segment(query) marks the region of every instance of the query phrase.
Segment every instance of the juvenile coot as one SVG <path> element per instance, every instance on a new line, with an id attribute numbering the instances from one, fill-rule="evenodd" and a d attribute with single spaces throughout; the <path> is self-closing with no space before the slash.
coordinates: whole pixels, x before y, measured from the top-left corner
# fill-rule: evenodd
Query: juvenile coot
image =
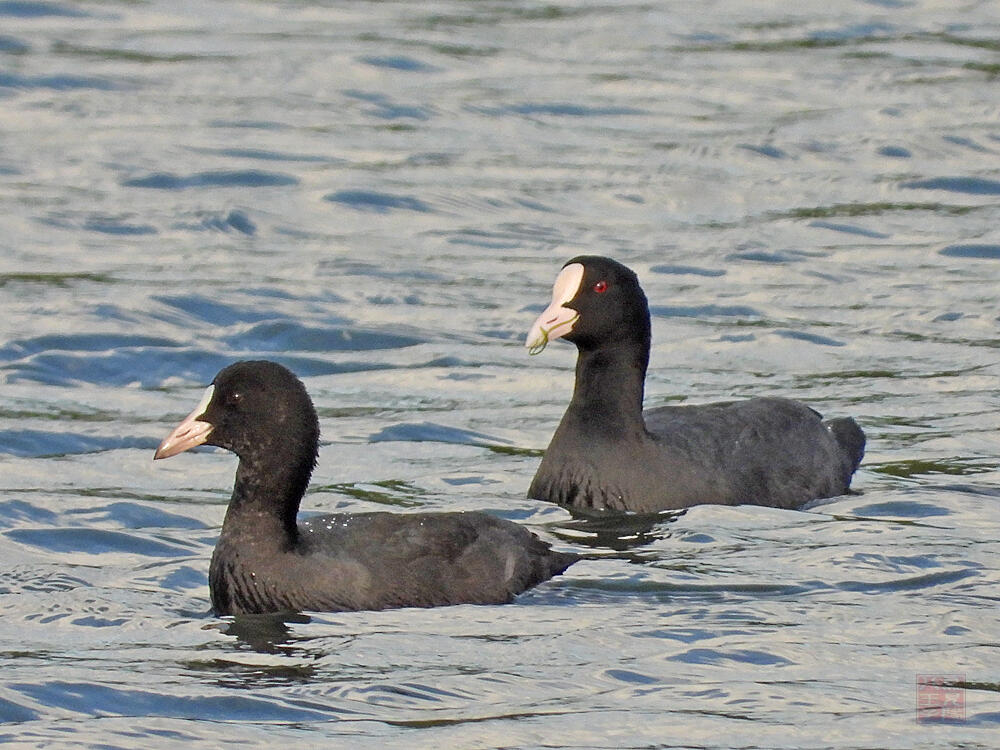
<path id="1" fill-rule="evenodd" d="M 234 363 L 220 371 L 196 408 L 162 441 L 153 458 L 167 458 L 204 443 L 225 448 L 239 456 L 234 489 L 210 566 L 209 583 L 213 608 L 218 615 L 308 610 L 319 611 L 374 610 L 406 606 L 427 607 L 465 603 L 490 604 L 509 602 L 518 594 L 558 574 L 579 559 L 575 554 L 557 552 L 520 525 L 479 512 L 396 514 L 383 512 L 327 515 L 297 523 L 296 516 L 317 458 L 319 433 L 317 414 L 303 384 L 285 367 L 265 360 Z"/>
<path id="2" fill-rule="evenodd" d="M 701 504 L 756 504 L 792 509 L 812 499 L 845 494 L 864 453 L 865 435 L 852 418 L 823 421 L 821 415 L 800 402 L 781 398 L 764 398 L 691 406 L 664 406 L 643 412 L 642 403 L 650 346 L 650 318 L 646 298 L 633 271 L 621 264 L 601 256 L 581 256 L 568 261 L 556 278 L 551 303 L 532 325 L 525 344 L 532 353 L 539 353 L 551 339 L 564 338 L 578 347 L 574 394 L 529 488 L 528 496 L 574 507 L 649 512 Z"/>

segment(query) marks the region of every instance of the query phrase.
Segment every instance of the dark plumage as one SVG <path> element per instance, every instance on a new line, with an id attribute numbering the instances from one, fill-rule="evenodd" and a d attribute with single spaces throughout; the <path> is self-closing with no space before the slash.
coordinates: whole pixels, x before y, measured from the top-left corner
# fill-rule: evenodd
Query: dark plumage
<path id="1" fill-rule="evenodd" d="M 646 298 L 633 271 L 609 258 L 582 255 L 567 262 L 554 284 L 552 303 L 535 321 L 525 345 L 535 354 L 551 339 L 563 337 L 579 348 L 573 397 L 553 437 L 528 491 L 528 496 L 576 507 L 651 512 L 705 503 L 765 505 L 793 509 L 808 500 L 845 494 L 864 453 L 865 436 L 850 417 L 823 422 L 821 415 L 800 402 L 776 397 L 693 406 L 666 406 L 642 412 L 644 384 L 650 350 L 650 319 Z"/>
<path id="2" fill-rule="evenodd" d="M 299 525 L 295 519 L 317 457 L 319 430 L 315 409 L 302 383 L 286 368 L 268 361 L 239 362 L 220 371 L 195 410 L 163 441 L 153 458 L 166 458 L 203 443 L 228 449 L 240 457 L 234 489 L 210 566 L 209 581 L 213 609 L 219 614 L 258 613 L 305 610 L 324 611 L 369 610 L 410 606 L 426 607 L 466 603 L 486 604 L 510 602 L 516 595 L 560 573 L 580 558 L 575 554 L 552 551 L 548 544 L 517 524 L 479 512 L 400 514 L 385 513 L 339 514 L 310 518 Z"/>

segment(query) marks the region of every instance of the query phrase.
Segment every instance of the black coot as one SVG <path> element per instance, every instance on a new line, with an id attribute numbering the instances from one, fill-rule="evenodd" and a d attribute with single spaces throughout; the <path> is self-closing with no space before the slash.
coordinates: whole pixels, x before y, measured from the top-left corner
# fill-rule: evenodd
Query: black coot
<path id="1" fill-rule="evenodd" d="M 258 613 L 307 610 L 320 611 L 373 610 L 395 607 L 506 603 L 520 593 L 566 570 L 579 556 L 557 551 L 517 524 L 479 512 L 403 514 L 377 513 L 325 515 L 297 523 L 296 515 L 316 461 L 319 435 L 317 414 L 302 383 L 288 369 L 267 360 L 235 363 L 219 372 L 200 403 L 159 446 L 153 458 L 166 458 L 203 443 L 233 451 L 239 458 L 234 489 L 210 566 L 209 581 L 213 609 L 219 614 Z"/>
<path id="2" fill-rule="evenodd" d="M 793 509 L 809 500 L 845 494 L 864 453 L 865 435 L 850 417 L 823 422 L 821 415 L 800 402 L 776 397 L 692 406 L 665 406 L 642 412 L 644 385 L 650 349 L 650 319 L 646 298 L 633 271 L 609 258 L 583 255 L 568 261 L 556 278 L 551 303 L 534 323 L 525 342 L 531 353 L 539 353 L 550 339 L 565 338 L 578 348 L 575 386 L 571 402 L 553 437 L 528 491 L 529 497 L 576 507 L 651 512 L 706 503 L 763 505 Z"/>

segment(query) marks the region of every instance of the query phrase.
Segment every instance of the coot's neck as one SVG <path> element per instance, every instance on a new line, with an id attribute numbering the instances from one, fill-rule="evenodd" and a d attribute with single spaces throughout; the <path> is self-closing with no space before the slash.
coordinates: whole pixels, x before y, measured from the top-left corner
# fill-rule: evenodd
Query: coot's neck
<path id="1" fill-rule="evenodd" d="M 649 354 L 648 332 L 644 337 L 641 333 L 636 338 L 604 343 L 594 348 L 579 347 L 574 394 L 567 414 L 572 413 L 585 425 L 596 425 L 605 435 L 645 428 L 642 413 L 644 386 Z"/>
<path id="2" fill-rule="evenodd" d="M 259 540 L 276 539 L 279 546 L 286 549 L 296 545 L 298 538 L 296 518 L 300 503 L 307 487 L 312 468 L 311 460 L 287 461 L 272 455 L 268 461 L 241 459 L 236 474 L 235 484 L 223 526 L 223 534 L 230 530 L 243 535 L 249 532 Z"/>

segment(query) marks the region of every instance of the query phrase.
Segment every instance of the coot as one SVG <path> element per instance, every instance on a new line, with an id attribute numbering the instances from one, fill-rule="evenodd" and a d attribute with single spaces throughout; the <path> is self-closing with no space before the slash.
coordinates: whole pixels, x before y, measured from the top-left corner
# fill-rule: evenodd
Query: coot
<path id="1" fill-rule="evenodd" d="M 525 344 L 533 354 L 541 351 L 548 341 L 562 337 L 578 346 L 574 394 L 528 490 L 528 496 L 574 507 L 649 512 L 701 504 L 756 504 L 792 509 L 812 499 L 844 494 L 863 455 L 866 436 L 852 418 L 823 421 L 820 414 L 800 402 L 777 397 L 691 406 L 664 406 L 643 412 L 642 403 L 650 346 L 650 317 L 646 298 L 633 271 L 616 261 L 601 256 L 581 256 L 568 261 L 556 278 L 551 303 L 532 325 Z"/>
<path id="2" fill-rule="evenodd" d="M 318 416 L 302 383 L 285 367 L 269 361 L 243 361 L 220 370 L 198 406 L 162 441 L 153 458 L 167 458 L 204 443 L 225 448 L 239 457 L 234 488 L 210 566 L 209 583 L 213 609 L 218 615 L 309 610 L 318 611 L 374 610 L 407 606 L 426 607 L 464 603 L 489 604 L 509 602 L 518 594 L 558 574 L 579 559 L 576 554 L 559 552 L 519 525 L 481 512 L 333 514 L 296 522 L 297 511 L 316 462 L 319 436 Z"/>

